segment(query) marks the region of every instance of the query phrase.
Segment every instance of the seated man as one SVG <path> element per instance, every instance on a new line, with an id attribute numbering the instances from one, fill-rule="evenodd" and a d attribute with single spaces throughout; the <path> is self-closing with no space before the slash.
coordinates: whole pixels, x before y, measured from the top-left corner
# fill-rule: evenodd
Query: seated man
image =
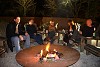
<path id="1" fill-rule="evenodd" d="M 93 34 L 95 30 L 93 29 L 95 29 L 93 25 L 92 24 L 92 20 L 91 19 L 87 19 L 85 25 L 81 26 L 80 31 L 80 35 L 81 33 L 83 37 L 81 39 L 81 44 L 82 42 L 81 46 L 81 50 L 79 51 L 83 51 L 84 49 L 84 45 L 87 44 L 87 39 L 90 38 L 88 39 L 93 38 Z M 84 39 L 85 36 L 86 39 Z"/>
<path id="2" fill-rule="evenodd" d="M 41 45 L 42 44 L 43 44 L 42 36 L 39 34 L 37 34 L 37 28 L 36 24 L 35 24 L 33 19 L 30 19 L 28 23 L 28 25 L 26 25 L 26 30 L 27 32 L 30 36 L 30 38 L 33 38 L 37 43 Z"/>
<path id="3" fill-rule="evenodd" d="M 20 51 L 21 47 L 20 49 L 20 41 L 24 41 L 23 40 L 25 41 L 24 46 L 25 44 L 25 48 L 31 47 L 30 46 L 30 35 L 29 37 L 28 33 L 25 33 L 24 26 L 23 27 L 20 23 L 20 17 L 15 17 L 14 20 L 14 22 L 8 24 L 6 29 L 6 33 L 7 39 L 11 39 L 9 40 L 11 45 L 11 43 L 15 46 L 16 52 Z M 11 50 L 12 51 L 13 51 L 12 47 L 13 46 L 8 44 L 8 46 Z"/>
<path id="4" fill-rule="evenodd" d="M 93 37 L 94 30 L 94 26 L 92 26 L 92 20 L 91 19 L 87 19 L 86 24 L 81 27 L 80 31 L 82 35 L 82 36 L 87 37 Z"/>

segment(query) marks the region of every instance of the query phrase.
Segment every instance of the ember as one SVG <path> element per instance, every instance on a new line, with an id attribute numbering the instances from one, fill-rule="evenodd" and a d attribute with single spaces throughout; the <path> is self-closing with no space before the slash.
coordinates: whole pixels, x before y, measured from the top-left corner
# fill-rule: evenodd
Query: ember
<path id="1" fill-rule="evenodd" d="M 58 52 L 56 49 L 52 50 L 48 49 L 50 48 L 50 44 L 49 42 L 46 46 L 46 49 L 42 49 L 41 51 L 37 56 L 39 57 L 39 61 L 42 62 L 53 61 L 57 60 L 61 58 L 62 55 L 63 57 L 63 54 Z"/>

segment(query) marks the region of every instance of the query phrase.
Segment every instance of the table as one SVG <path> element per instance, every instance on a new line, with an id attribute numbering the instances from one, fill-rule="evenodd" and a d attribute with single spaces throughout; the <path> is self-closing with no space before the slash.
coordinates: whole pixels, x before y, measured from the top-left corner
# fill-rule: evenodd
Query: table
<path id="1" fill-rule="evenodd" d="M 16 61 L 21 65 L 25 67 L 65 67 L 71 65 L 75 63 L 79 60 L 80 56 L 80 53 L 76 50 L 72 48 L 66 46 L 56 45 L 50 45 L 50 50 L 56 49 L 58 52 L 63 53 L 63 55 L 62 60 L 57 60 L 57 62 L 51 61 L 53 62 L 44 62 L 42 63 L 38 62 L 36 58 L 33 57 L 43 49 L 47 46 L 45 45 L 38 45 L 40 46 L 35 46 L 28 48 L 22 50 L 16 54 Z"/>

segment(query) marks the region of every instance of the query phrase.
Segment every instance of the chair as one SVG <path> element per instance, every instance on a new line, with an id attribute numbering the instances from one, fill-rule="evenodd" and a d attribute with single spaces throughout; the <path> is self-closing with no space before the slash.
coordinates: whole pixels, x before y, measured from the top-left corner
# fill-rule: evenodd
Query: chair
<path id="1" fill-rule="evenodd" d="M 100 45 L 99 40 L 100 39 L 90 38 L 84 38 L 83 40 L 83 44 L 81 45 L 82 49 L 80 50 L 84 51 L 85 48 L 86 52 L 86 55 L 92 54 L 98 57 L 100 57 L 100 48 L 97 47 L 100 47 L 99 43 Z"/>
<path id="2" fill-rule="evenodd" d="M 0 37 L 0 47 L 2 48 L 7 52 L 8 52 L 8 48 L 6 38 L 4 37 Z"/>
<path id="3" fill-rule="evenodd" d="M 100 57 L 100 48 L 98 48 L 92 45 L 88 44 L 87 45 L 86 44 L 84 48 L 86 51 L 86 55 L 89 55 L 90 53 L 98 57 Z"/>
<path id="4" fill-rule="evenodd" d="M 5 49 L 1 47 L 0 48 L 0 57 L 4 57 L 5 55 Z"/>
<path id="5" fill-rule="evenodd" d="M 5 56 L 5 52 L 8 52 L 8 50 L 7 47 L 8 49 L 6 42 L 6 38 L 2 37 L 0 37 L 0 57 L 4 57 Z"/>

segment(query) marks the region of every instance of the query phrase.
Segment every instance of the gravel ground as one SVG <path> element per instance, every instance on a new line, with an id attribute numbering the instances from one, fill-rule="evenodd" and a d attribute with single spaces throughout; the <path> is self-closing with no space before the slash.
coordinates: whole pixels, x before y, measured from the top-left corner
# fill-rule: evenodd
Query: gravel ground
<path id="1" fill-rule="evenodd" d="M 84 52 L 80 52 L 80 59 L 74 64 L 68 67 L 100 67 L 100 57 L 97 57 L 91 54 L 92 55 L 86 55 L 85 52 L 84 50 Z M 15 59 L 16 53 L 15 51 L 13 52 L 8 51 L 10 52 L 6 53 L 5 52 L 5 57 L 1 58 L 0 59 L 0 67 L 23 67 L 21 66 L 17 63 Z M 75 49 L 79 51 L 79 48 L 75 48 Z"/>

